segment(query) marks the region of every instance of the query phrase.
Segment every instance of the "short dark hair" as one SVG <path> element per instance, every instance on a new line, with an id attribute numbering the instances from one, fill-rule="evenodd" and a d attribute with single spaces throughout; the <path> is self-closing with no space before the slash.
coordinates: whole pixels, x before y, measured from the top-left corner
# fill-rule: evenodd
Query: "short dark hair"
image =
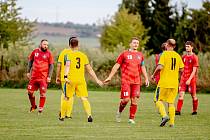
<path id="1" fill-rule="evenodd" d="M 161 49 L 162 51 L 166 50 L 166 47 L 167 43 L 165 41 L 163 44 L 162 42 Z"/>
<path id="2" fill-rule="evenodd" d="M 186 41 L 185 46 L 188 45 L 189 45 L 194 48 L 195 45 L 194 44 L 192 41 Z"/>
<path id="3" fill-rule="evenodd" d="M 42 39 L 40 43 L 44 42 L 42 41 L 47 41 L 48 43 L 48 40 L 46 39 Z"/>
<path id="4" fill-rule="evenodd" d="M 70 37 L 69 40 L 69 46 L 75 47 L 78 46 L 78 41 L 77 37 L 73 36 L 74 37 Z"/>
<path id="5" fill-rule="evenodd" d="M 139 42 L 139 38 L 137 37 L 132 37 L 130 41 L 131 42 L 134 40 L 138 40 Z"/>

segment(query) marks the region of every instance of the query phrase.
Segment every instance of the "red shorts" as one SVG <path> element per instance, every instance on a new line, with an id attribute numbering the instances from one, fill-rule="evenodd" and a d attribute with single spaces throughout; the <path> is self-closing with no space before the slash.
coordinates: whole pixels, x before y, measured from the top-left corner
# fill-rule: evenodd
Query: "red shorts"
<path id="1" fill-rule="evenodd" d="M 121 87 L 121 99 L 135 97 L 139 98 L 140 96 L 140 84 L 122 84 Z"/>
<path id="2" fill-rule="evenodd" d="M 44 79 L 31 79 L 29 82 L 28 87 L 27 85 L 27 90 L 33 92 L 38 90 L 39 89 L 40 90 L 40 94 L 45 94 L 47 89 L 47 81 Z"/>
<path id="3" fill-rule="evenodd" d="M 184 91 L 188 90 L 188 92 L 192 94 L 196 94 L 196 81 L 195 80 L 191 81 L 190 85 L 186 85 L 186 81 L 188 80 L 182 79 L 181 80 L 179 86 L 179 92 L 186 92 Z"/>

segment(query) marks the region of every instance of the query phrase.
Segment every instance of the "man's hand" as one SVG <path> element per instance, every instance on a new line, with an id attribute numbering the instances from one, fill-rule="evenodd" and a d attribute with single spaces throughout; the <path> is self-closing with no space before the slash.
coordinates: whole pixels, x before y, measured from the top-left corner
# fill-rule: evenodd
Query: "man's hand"
<path id="1" fill-rule="evenodd" d="M 155 76 L 153 75 L 151 75 L 151 78 L 154 82 L 155 80 Z"/>
<path id="2" fill-rule="evenodd" d="M 51 82 L 51 78 L 49 77 L 47 77 L 47 82 L 50 83 Z"/>
<path id="3" fill-rule="evenodd" d="M 58 86 L 61 82 L 61 81 L 59 77 L 56 77 L 56 84 L 58 84 Z"/>
<path id="4" fill-rule="evenodd" d="M 191 80 L 188 79 L 186 82 L 186 85 L 190 85 Z"/>
<path id="5" fill-rule="evenodd" d="M 70 84 L 71 83 L 69 79 L 68 78 L 64 78 L 64 79 L 67 84 Z"/>
<path id="6" fill-rule="evenodd" d="M 103 81 L 104 84 L 108 84 L 111 80 L 112 79 L 108 77 L 108 78 Z"/>
<path id="7" fill-rule="evenodd" d="M 145 83 L 146 87 L 149 87 L 149 80 L 147 79 L 145 79 Z"/>
<path id="8" fill-rule="evenodd" d="M 26 75 L 29 80 L 31 79 L 31 75 L 32 74 L 28 73 Z"/>

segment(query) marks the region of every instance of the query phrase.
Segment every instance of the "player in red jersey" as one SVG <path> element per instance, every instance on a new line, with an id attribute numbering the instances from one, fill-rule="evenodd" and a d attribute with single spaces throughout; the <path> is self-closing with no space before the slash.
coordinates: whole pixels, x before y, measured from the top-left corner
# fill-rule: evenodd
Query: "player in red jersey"
<path id="1" fill-rule="evenodd" d="M 139 40 L 136 36 L 131 39 L 130 45 L 130 49 L 126 51 L 125 51 L 119 55 L 116 61 L 116 63 L 113 67 L 108 77 L 104 82 L 105 84 L 108 83 L 120 67 L 121 67 L 121 99 L 120 103 L 119 108 L 116 115 L 116 121 L 119 122 L 121 121 L 121 114 L 128 102 L 131 100 L 129 121 L 127 122 L 134 124 L 135 122 L 134 120 L 137 109 L 137 100 L 140 96 L 140 87 L 141 81 L 140 77 L 141 73 L 142 73 L 145 79 L 146 86 L 149 86 L 149 82 L 146 70 L 144 63 L 144 58 L 142 53 L 137 51 L 137 50 L 139 46 Z"/>
<path id="2" fill-rule="evenodd" d="M 157 67 L 160 57 L 165 49 L 167 44 L 168 43 L 163 43 L 161 46 L 161 50 L 163 51 L 158 54 L 155 54 L 155 61 L 156 67 Z M 155 76 L 155 81 L 157 85 L 160 78 L 160 72 L 158 72 Z"/>
<path id="3" fill-rule="evenodd" d="M 53 57 L 51 53 L 48 49 L 48 42 L 46 39 L 42 39 L 44 40 L 41 40 L 39 48 L 33 50 L 29 57 L 27 75 L 28 79 L 30 80 L 28 86 L 27 85 L 28 94 L 31 105 L 30 112 L 33 112 L 37 107 L 35 101 L 34 91 L 38 90 L 39 88 L 40 92 L 39 112 L 40 114 L 43 110 L 46 98 L 45 93 L 46 95 L 47 86 L 47 82 L 48 84 L 51 80 L 51 78 L 53 70 L 54 65 L 53 64 L 54 62 Z"/>
<path id="4" fill-rule="evenodd" d="M 191 94 L 193 107 L 192 110 L 192 115 L 196 115 L 197 113 L 198 103 L 198 99 L 196 95 L 196 75 L 199 64 L 198 62 L 198 58 L 193 52 L 194 43 L 190 41 L 187 41 L 185 44 L 185 46 L 187 54 L 182 57 L 184 64 L 184 70 L 181 77 L 179 88 L 179 97 L 177 105 L 176 114 L 177 115 L 181 115 L 181 110 L 183 105 L 184 95 L 184 94 L 187 89 L 190 94 Z"/>

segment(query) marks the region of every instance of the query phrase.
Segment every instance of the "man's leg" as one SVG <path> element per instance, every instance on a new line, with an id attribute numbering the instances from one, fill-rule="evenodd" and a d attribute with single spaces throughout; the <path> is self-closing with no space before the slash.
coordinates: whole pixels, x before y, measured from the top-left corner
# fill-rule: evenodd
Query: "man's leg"
<path id="1" fill-rule="evenodd" d="M 35 85 L 35 81 L 31 80 L 28 85 L 27 87 L 28 93 L 28 97 L 31 105 L 30 112 L 32 112 L 37 108 L 35 100 L 34 91 L 38 89 L 37 88 Z"/>
<path id="2" fill-rule="evenodd" d="M 129 123 L 135 123 L 135 121 L 134 120 L 137 109 L 137 98 L 135 97 L 133 98 L 131 98 L 130 110 Z"/>
<path id="3" fill-rule="evenodd" d="M 175 116 L 175 108 L 174 104 L 170 103 L 169 104 L 169 116 L 170 118 L 169 122 L 170 126 L 174 126 Z"/>
<path id="4" fill-rule="evenodd" d="M 67 99 L 67 105 L 66 116 L 67 118 L 71 118 L 72 111 L 73 109 L 74 97 L 70 97 L 68 101 Z"/>
<path id="5" fill-rule="evenodd" d="M 181 115 L 181 111 L 183 104 L 183 103 L 185 92 L 181 91 L 179 94 L 179 98 L 177 104 L 176 115 Z"/>
<path id="6" fill-rule="evenodd" d="M 189 91 L 191 94 L 193 107 L 192 110 L 192 115 L 197 115 L 198 101 L 198 99 L 196 95 L 196 82 L 192 82 L 190 85 L 190 87 Z"/>
<path id="7" fill-rule="evenodd" d="M 47 84 L 46 81 L 42 80 L 44 81 L 40 81 L 39 86 L 40 84 L 40 96 L 39 109 L 39 113 L 42 113 L 43 109 L 45 104 L 46 98 Z"/>

